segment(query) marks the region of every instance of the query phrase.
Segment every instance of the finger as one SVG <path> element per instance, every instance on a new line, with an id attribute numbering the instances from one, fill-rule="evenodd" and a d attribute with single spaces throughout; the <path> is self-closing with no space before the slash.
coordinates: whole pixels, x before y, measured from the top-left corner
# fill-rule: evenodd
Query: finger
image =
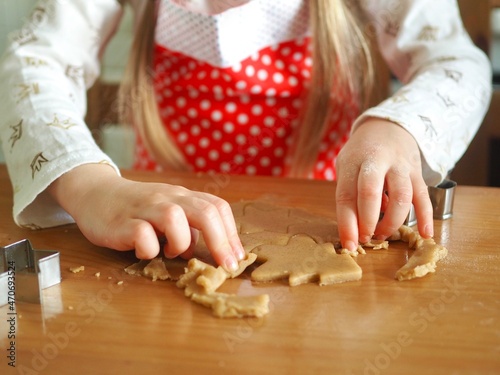
<path id="1" fill-rule="evenodd" d="M 218 210 L 224 226 L 228 240 L 235 256 L 239 260 L 245 259 L 246 253 L 241 243 L 241 242 L 236 225 L 233 213 L 230 205 L 224 200 L 216 196 L 210 194 L 204 193 L 199 193 L 201 198 L 206 199 L 214 205 Z"/>
<path id="2" fill-rule="evenodd" d="M 433 210 L 429 195 L 428 188 L 420 175 L 413 180 L 414 191 L 413 198 L 413 202 L 415 209 L 417 220 L 418 229 L 421 236 L 425 238 L 429 238 L 434 236 L 433 217 Z"/>
<path id="3" fill-rule="evenodd" d="M 168 212 L 164 212 L 163 225 L 163 232 L 167 238 L 167 242 L 164 248 L 164 253 L 167 258 L 174 258 L 190 250 L 192 242 L 191 229 L 183 209 L 177 205 L 172 205 Z"/>
<path id="4" fill-rule="evenodd" d="M 196 245 L 197 245 L 199 238 L 199 232 L 197 229 L 190 227 L 191 235 L 191 243 L 190 247 L 183 253 L 179 256 L 184 259 L 190 259 L 194 257 Z"/>
<path id="5" fill-rule="evenodd" d="M 187 218 L 191 226 L 201 231 L 208 248 L 216 262 L 221 265 L 227 270 L 232 271 L 238 268 L 238 262 L 228 237 L 224 223 L 218 208 L 204 197 L 196 196 L 182 197 L 183 205 Z"/>
<path id="6" fill-rule="evenodd" d="M 389 201 L 387 205 L 387 208 L 382 219 L 378 224 L 375 232 L 378 239 L 384 239 L 390 236 L 399 229 L 404 222 L 410 210 L 413 196 L 413 191 L 411 181 L 409 175 L 396 171 L 389 171 L 387 175 L 387 186 Z"/>
<path id="7" fill-rule="evenodd" d="M 380 210 L 384 193 L 383 189 L 384 185 L 384 178 L 379 176 L 385 176 L 385 171 L 381 171 L 375 166 L 373 162 L 367 161 L 361 166 L 357 184 L 358 194 L 357 199 L 359 240 L 362 244 L 368 242 L 374 234 L 374 232 L 380 217 Z"/>
<path id="8" fill-rule="evenodd" d="M 120 243 L 118 243 L 113 247 L 119 250 L 124 250 L 135 249 L 135 254 L 138 259 L 151 259 L 159 255 L 160 247 L 156 231 L 151 224 L 146 221 L 138 219 L 131 219 L 121 224 L 115 233 L 116 238 L 120 238 Z"/>
<path id="9" fill-rule="evenodd" d="M 191 233 L 188 221 L 182 207 L 178 204 L 167 202 L 157 203 L 153 208 L 150 208 L 141 212 L 141 217 L 145 220 L 149 221 L 156 229 L 164 234 L 166 238 L 166 243 L 164 247 L 164 253 L 167 258 L 173 258 L 188 250 L 191 244 Z"/>
<path id="10" fill-rule="evenodd" d="M 356 178 L 343 177 L 341 173 L 339 173 L 336 191 L 336 210 L 338 229 L 342 247 L 352 251 L 356 250 L 358 245 L 358 231 L 357 208 L 357 191 L 354 187 L 357 182 Z"/>
<path id="11" fill-rule="evenodd" d="M 386 191 L 385 190 L 382 196 L 382 199 L 380 211 L 382 213 L 386 211 L 388 205 L 389 199 L 389 198 Z"/>

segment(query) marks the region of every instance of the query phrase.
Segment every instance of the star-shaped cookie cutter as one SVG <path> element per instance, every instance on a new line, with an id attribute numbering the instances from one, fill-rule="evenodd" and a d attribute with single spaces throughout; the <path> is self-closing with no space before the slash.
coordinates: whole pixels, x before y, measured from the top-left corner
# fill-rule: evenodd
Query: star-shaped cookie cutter
<path id="1" fill-rule="evenodd" d="M 34 250 L 29 240 L 25 239 L 5 247 L 0 247 L 0 307 L 12 301 L 21 301 L 41 304 L 43 300 L 42 290 L 60 283 L 61 279 L 60 262 L 59 252 L 44 250 Z"/>

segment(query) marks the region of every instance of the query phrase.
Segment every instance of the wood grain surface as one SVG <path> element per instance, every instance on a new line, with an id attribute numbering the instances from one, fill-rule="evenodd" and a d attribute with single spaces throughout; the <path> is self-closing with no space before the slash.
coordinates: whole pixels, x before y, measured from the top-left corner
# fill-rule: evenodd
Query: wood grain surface
<path id="1" fill-rule="evenodd" d="M 52 249 L 60 252 L 62 283 L 45 290 L 43 305 L 16 302 L 17 319 L 13 327 L 15 339 L 9 340 L 8 306 L 0 307 L 0 374 L 205 374 L 209 373 L 256 374 L 499 374 L 500 367 L 500 189 L 458 186 L 456 193 L 453 219 L 436 222 L 436 241 L 448 247 L 449 256 L 439 263 L 437 272 L 420 279 L 402 282 L 395 280 L 394 275 L 411 254 L 402 243 L 393 243 L 389 251 L 370 252 L 356 259 L 363 270 L 362 280 L 331 286 L 305 285 L 290 287 L 282 282 L 262 284 L 252 283 L 247 276 L 225 283 L 222 290 L 242 294 L 269 293 L 271 313 L 262 319 L 219 319 L 212 316 L 211 311 L 190 301 L 171 282 L 150 280 L 125 274 L 123 268 L 136 261 L 132 252 L 119 252 L 94 246 L 85 239 L 74 225 L 37 231 L 18 228 L 12 220 L 12 191 L 5 167 L 0 168 L 0 247 L 28 237 L 36 249 Z M 177 184 L 219 195 L 228 200 L 256 199 L 300 208 L 335 219 L 334 183 L 327 182 L 254 177 L 218 176 L 172 173 L 123 172 L 128 178 Z M 8 366 L 11 340 L 15 349 L 15 368 Z M 68 268 L 85 265 L 85 271 L 73 275 Z"/>

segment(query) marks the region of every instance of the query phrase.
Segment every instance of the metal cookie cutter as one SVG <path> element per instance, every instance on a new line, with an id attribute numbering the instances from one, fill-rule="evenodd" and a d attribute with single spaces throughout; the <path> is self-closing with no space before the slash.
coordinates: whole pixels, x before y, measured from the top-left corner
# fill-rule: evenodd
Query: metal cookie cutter
<path id="1" fill-rule="evenodd" d="M 433 208 L 433 215 L 434 219 L 443 220 L 450 219 L 453 215 L 453 209 L 455 190 L 457 183 L 451 180 L 444 180 L 443 182 L 435 187 L 428 187 L 429 194 Z M 410 226 L 414 226 L 417 222 L 416 215 L 413 204 L 407 218 L 404 224 Z"/>
<path id="2" fill-rule="evenodd" d="M 60 283 L 61 279 L 60 262 L 59 253 L 55 251 L 39 250 L 34 250 L 29 240 L 25 239 L 5 247 L 0 247 L 0 307 L 7 304 L 11 297 L 18 301 L 37 303 L 42 303 L 43 297 L 42 290 Z"/>

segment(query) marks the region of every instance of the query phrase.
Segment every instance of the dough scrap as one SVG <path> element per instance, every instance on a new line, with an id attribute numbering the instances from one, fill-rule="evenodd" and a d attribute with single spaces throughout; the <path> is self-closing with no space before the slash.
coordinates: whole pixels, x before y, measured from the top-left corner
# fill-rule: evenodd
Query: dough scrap
<path id="1" fill-rule="evenodd" d="M 382 249 L 387 250 L 389 247 L 389 242 L 386 240 L 379 240 L 371 239 L 370 241 L 361 245 L 362 248 L 367 247 L 372 249 L 373 250 L 380 250 Z"/>
<path id="2" fill-rule="evenodd" d="M 390 241 L 396 240 L 400 240 L 408 243 L 409 247 L 409 248 L 413 249 L 416 245 L 418 240 L 421 239 L 421 238 L 418 232 L 414 231 L 411 227 L 403 225 L 399 228 L 397 232 L 396 232 L 391 236 L 389 238 Z"/>
<path id="3" fill-rule="evenodd" d="M 148 263 L 149 265 L 150 260 L 140 260 L 140 261 L 129 266 L 124 269 L 125 272 L 130 275 L 143 276 L 144 276 L 142 272 L 144 268 Z"/>
<path id="4" fill-rule="evenodd" d="M 436 244 L 433 238 L 424 239 L 415 231 L 409 227 L 403 225 L 393 237 L 398 237 L 402 240 L 409 243 L 410 247 L 414 247 L 415 251 L 406 264 L 397 271 L 395 276 L 398 280 L 402 281 L 424 276 L 435 271 L 438 261 L 444 259 L 447 255 L 447 249 L 443 246 Z"/>
<path id="5" fill-rule="evenodd" d="M 196 283 L 202 287 L 205 293 L 212 293 L 220 287 L 227 279 L 228 275 L 224 269 L 220 267 L 215 268 L 215 267 L 210 266 L 205 269 L 199 273 L 196 279 Z"/>
<path id="6" fill-rule="evenodd" d="M 299 235 L 292 237 L 286 246 L 275 245 L 261 245 L 252 251 L 257 254 L 257 260 L 264 263 L 252 272 L 251 277 L 253 281 L 271 281 L 288 278 L 289 285 L 294 286 L 318 280 L 320 285 L 327 285 L 349 281 L 359 280 L 362 274 L 362 270 L 350 255 L 336 254 L 333 244 L 329 243 L 321 244 L 316 243 L 311 237 Z"/>
<path id="7" fill-rule="evenodd" d="M 127 267 L 123 270 L 129 275 L 142 276 L 150 278 L 154 281 L 158 280 L 178 280 L 181 274 L 183 274 L 186 261 L 182 259 L 168 259 L 160 256 L 151 260 L 142 260 Z M 162 262 L 163 266 L 159 263 Z"/>
<path id="8" fill-rule="evenodd" d="M 348 255 L 352 257 L 356 257 L 360 254 L 366 254 L 366 251 L 359 245 L 358 244 L 358 248 L 354 250 L 350 250 L 346 248 L 344 248 L 340 249 L 340 254 L 345 255 L 343 254 Z"/>
<path id="9" fill-rule="evenodd" d="M 365 255 L 367 251 L 363 248 L 365 247 L 370 248 L 373 250 L 379 250 L 383 249 L 387 250 L 389 247 L 389 242 L 386 240 L 376 240 L 372 239 L 368 242 L 363 244 L 358 245 L 357 249 L 353 250 L 350 250 L 345 248 L 341 248 L 340 251 L 341 254 L 347 254 L 353 257 L 357 257 L 360 254 Z"/>
<path id="10" fill-rule="evenodd" d="M 269 312 L 269 295 L 247 296 L 240 296 L 229 294 L 216 292 L 216 290 L 231 274 L 227 273 L 222 267 L 214 267 L 193 257 L 188 263 L 185 274 L 179 279 L 176 285 L 180 288 L 184 288 L 185 295 L 195 302 L 212 309 L 214 315 L 221 318 L 234 317 L 243 317 L 248 316 L 261 317 Z M 240 268 L 244 268 L 249 263 L 255 260 L 255 256 L 251 256 L 240 263 Z"/>
<path id="11" fill-rule="evenodd" d="M 142 272 L 144 276 L 149 277 L 154 281 L 159 280 L 157 279 L 163 280 L 167 280 L 171 278 L 170 274 L 167 269 L 162 259 L 158 257 L 153 259 L 143 268 Z"/>
<path id="12" fill-rule="evenodd" d="M 250 296 L 245 296 L 231 295 L 223 293 L 215 293 L 210 295 L 204 294 L 193 294 L 191 298 L 195 302 L 212 308 L 214 315 L 221 318 L 227 318 L 234 317 L 238 318 L 247 317 L 256 317 L 260 318 L 269 313 L 269 295 L 265 294 Z"/>

